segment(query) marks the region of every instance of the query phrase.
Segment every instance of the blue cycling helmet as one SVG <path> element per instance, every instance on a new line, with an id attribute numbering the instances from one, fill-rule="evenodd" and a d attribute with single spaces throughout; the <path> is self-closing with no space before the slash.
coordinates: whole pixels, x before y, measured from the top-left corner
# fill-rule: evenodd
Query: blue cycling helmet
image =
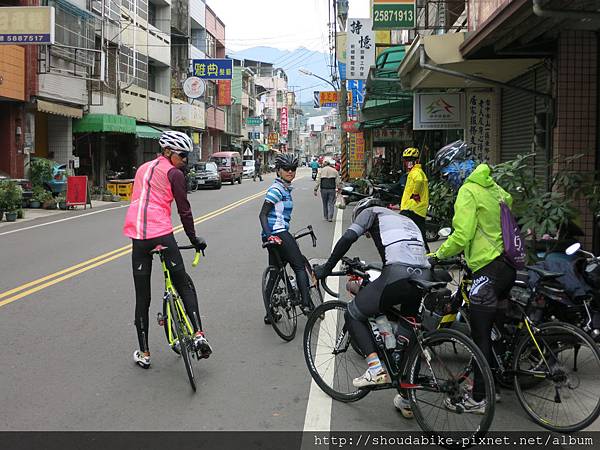
<path id="1" fill-rule="evenodd" d="M 454 190 L 458 190 L 462 185 L 468 176 L 472 173 L 476 166 L 475 160 L 470 159 L 469 160 L 457 161 L 451 163 L 441 169 L 441 175 L 451 186 Z"/>

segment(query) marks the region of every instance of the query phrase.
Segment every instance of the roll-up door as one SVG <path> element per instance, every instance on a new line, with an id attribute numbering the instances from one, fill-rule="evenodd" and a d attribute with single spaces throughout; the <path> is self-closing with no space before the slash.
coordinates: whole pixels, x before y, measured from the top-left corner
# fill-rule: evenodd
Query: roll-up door
<path id="1" fill-rule="evenodd" d="M 535 152 L 536 156 L 531 160 L 536 167 L 536 176 L 543 186 L 547 182 L 548 176 L 547 163 L 552 156 L 551 151 L 550 133 L 546 134 L 545 144 L 542 148 L 534 146 L 536 114 L 543 114 L 547 112 L 543 97 L 528 95 L 516 90 L 503 88 L 501 95 L 501 139 L 500 160 L 503 162 L 514 159 L 520 154 L 527 154 Z M 510 84 L 540 92 L 547 92 L 550 73 L 545 67 L 541 66 L 511 81 Z"/>

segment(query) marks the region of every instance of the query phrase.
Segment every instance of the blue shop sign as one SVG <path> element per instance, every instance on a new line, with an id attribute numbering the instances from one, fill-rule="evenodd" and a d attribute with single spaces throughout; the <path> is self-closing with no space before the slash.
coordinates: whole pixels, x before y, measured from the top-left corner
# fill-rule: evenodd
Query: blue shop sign
<path id="1" fill-rule="evenodd" d="M 231 80 L 233 76 L 233 60 L 229 59 L 194 59 L 192 62 L 192 75 L 202 79 L 217 80 Z"/>

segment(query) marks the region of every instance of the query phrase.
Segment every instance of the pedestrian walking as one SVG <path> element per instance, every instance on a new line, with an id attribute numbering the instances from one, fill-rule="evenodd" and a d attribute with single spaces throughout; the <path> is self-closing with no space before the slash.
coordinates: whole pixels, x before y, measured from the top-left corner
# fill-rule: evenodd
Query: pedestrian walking
<path id="1" fill-rule="evenodd" d="M 260 158 L 257 157 L 255 160 L 253 179 L 253 181 L 256 181 L 256 178 L 258 175 L 259 181 L 263 181 L 261 173 L 262 162 L 261 164 Z"/>
<path id="2" fill-rule="evenodd" d="M 323 166 L 318 174 L 314 191 L 314 195 L 316 196 L 319 189 L 321 190 L 321 195 L 323 206 L 324 219 L 332 223 L 334 212 L 336 195 L 336 191 L 339 187 L 340 183 L 340 178 L 339 173 L 332 165 L 332 161 L 325 159 L 323 162 Z"/>

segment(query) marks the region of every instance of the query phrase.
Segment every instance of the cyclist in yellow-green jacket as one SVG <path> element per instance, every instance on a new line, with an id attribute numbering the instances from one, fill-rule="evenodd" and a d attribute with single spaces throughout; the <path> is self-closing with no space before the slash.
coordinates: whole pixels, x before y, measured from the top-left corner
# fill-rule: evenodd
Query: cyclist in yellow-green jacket
<path id="1" fill-rule="evenodd" d="M 429 204 L 429 197 L 428 180 L 419 161 L 420 153 L 418 148 L 410 147 L 405 149 L 402 156 L 403 160 L 404 168 L 408 173 L 407 179 L 400 206 L 401 213 L 409 217 L 419 228 L 424 238 L 425 235 L 425 220 Z M 427 251 L 430 251 L 426 242 L 425 242 Z"/>

